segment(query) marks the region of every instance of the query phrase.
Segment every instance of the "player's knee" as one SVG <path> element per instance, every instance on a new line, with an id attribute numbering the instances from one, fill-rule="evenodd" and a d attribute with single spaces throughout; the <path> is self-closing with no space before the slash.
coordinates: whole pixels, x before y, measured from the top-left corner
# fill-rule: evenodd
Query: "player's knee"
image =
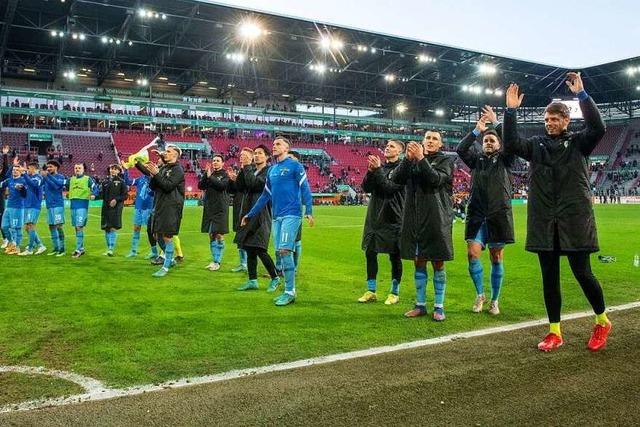
<path id="1" fill-rule="evenodd" d="M 279 249 L 278 252 L 278 254 L 282 257 L 289 255 L 291 252 L 290 250 L 286 249 Z"/>
<path id="2" fill-rule="evenodd" d="M 444 261 L 432 261 L 432 265 L 434 269 L 434 270 L 439 271 L 444 269 L 444 265 L 445 265 Z"/>
<path id="3" fill-rule="evenodd" d="M 503 257 L 503 250 L 501 249 L 497 249 L 493 250 L 494 249 L 490 250 L 490 254 L 491 262 L 494 263 L 498 263 L 502 261 Z"/>

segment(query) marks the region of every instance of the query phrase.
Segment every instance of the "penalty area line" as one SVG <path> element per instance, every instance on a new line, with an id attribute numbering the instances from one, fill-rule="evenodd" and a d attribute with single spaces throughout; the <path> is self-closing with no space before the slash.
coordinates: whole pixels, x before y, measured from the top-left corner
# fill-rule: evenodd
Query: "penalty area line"
<path id="1" fill-rule="evenodd" d="M 354 351 L 252 368 L 233 370 L 218 374 L 178 379 L 157 384 L 151 384 L 119 389 L 103 388 L 101 383 L 96 380 L 89 380 L 90 385 L 86 393 L 65 397 L 36 400 L 0 406 L 0 413 L 23 411 L 68 405 L 86 402 L 133 396 L 152 392 L 220 382 L 263 374 L 272 373 L 373 356 L 393 352 L 414 349 L 456 341 L 456 340 L 480 337 L 493 334 L 508 332 L 544 325 L 548 323 L 548 319 L 540 319 L 512 324 L 472 331 L 456 333 L 444 336 Z M 609 307 L 606 312 L 614 312 L 640 308 L 640 301 Z M 568 314 L 563 316 L 563 321 L 572 320 L 593 316 L 592 310 Z"/>

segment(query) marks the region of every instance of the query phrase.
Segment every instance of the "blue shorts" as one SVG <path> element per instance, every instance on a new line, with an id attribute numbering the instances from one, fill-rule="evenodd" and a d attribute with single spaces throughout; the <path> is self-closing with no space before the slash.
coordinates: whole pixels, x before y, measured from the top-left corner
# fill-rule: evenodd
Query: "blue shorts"
<path id="1" fill-rule="evenodd" d="M 297 216 L 286 216 L 273 219 L 272 228 L 272 233 L 274 241 L 274 246 L 276 250 L 287 249 L 285 250 L 293 251 L 295 247 L 296 239 L 301 224 L 302 218 Z"/>
<path id="2" fill-rule="evenodd" d="M 37 224 L 41 209 L 26 208 L 25 210 L 24 219 L 24 223 L 27 224 Z"/>
<path id="3" fill-rule="evenodd" d="M 144 209 L 146 210 L 135 209 L 134 216 L 133 225 L 136 226 L 146 226 L 148 222 L 150 216 L 152 212 L 152 209 Z"/>
<path id="4" fill-rule="evenodd" d="M 499 249 L 504 248 L 505 244 L 501 242 L 487 243 L 488 235 L 488 230 L 486 222 L 483 222 L 479 229 L 477 234 L 474 239 L 467 239 L 467 243 L 475 242 L 481 244 L 483 251 L 487 247 L 490 249 Z"/>
<path id="5" fill-rule="evenodd" d="M 88 209 L 80 208 L 76 208 L 78 209 L 71 209 L 71 216 L 72 226 L 77 227 L 85 227 L 87 222 Z"/>
<path id="6" fill-rule="evenodd" d="M 24 224 L 24 209 L 20 208 L 6 208 L 2 217 L 1 226 L 3 228 L 21 228 Z"/>
<path id="7" fill-rule="evenodd" d="M 47 209 L 48 220 L 48 224 L 51 225 L 55 225 L 64 224 L 65 220 L 64 215 L 64 207 L 53 207 Z"/>

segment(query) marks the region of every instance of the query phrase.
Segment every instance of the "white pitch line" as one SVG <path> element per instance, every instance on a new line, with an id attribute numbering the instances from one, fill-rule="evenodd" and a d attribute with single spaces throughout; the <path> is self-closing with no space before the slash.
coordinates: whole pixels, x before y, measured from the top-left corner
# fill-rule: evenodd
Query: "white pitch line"
<path id="1" fill-rule="evenodd" d="M 253 368 L 234 370 L 218 374 L 178 379 L 158 384 L 151 384 L 120 389 L 112 389 L 104 387 L 99 381 L 62 371 L 48 371 L 43 368 L 28 368 L 37 370 L 41 369 L 48 372 L 63 373 L 71 381 L 78 383 L 70 377 L 83 378 L 87 385 L 94 384 L 90 387 L 86 387 L 87 393 L 65 397 L 29 401 L 16 404 L 10 404 L 0 407 L 0 413 L 23 411 L 61 406 L 91 401 L 98 401 L 120 397 L 134 396 L 146 393 L 225 381 L 263 374 L 283 371 L 372 356 L 399 351 L 413 349 L 499 333 L 508 332 L 548 324 L 548 319 L 540 319 L 473 331 L 457 333 L 439 337 L 343 353 L 336 354 Z M 640 308 L 640 301 L 609 307 L 606 311 L 611 312 Z M 568 314 L 563 316 L 563 321 L 583 318 L 593 316 L 592 310 Z M 15 367 L 0 366 L 0 372 L 9 371 Z"/>

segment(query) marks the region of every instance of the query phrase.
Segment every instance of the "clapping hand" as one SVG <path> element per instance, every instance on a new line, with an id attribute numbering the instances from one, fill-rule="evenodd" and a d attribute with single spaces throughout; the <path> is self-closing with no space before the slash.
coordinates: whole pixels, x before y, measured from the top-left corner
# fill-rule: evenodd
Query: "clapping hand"
<path id="1" fill-rule="evenodd" d="M 506 104 L 507 108 L 517 108 L 521 105 L 524 95 L 525 94 L 519 94 L 519 87 L 516 83 L 509 84 L 506 94 Z"/>
<path id="2" fill-rule="evenodd" d="M 368 158 L 368 169 L 369 171 L 373 171 L 381 167 L 381 161 L 379 157 L 374 155 L 369 155 Z"/>
<path id="3" fill-rule="evenodd" d="M 230 180 L 232 181 L 236 181 L 238 174 L 233 168 L 229 168 L 227 171 L 227 174 Z"/>
<path id="4" fill-rule="evenodd" d="M 486 118 L 486 120 L 484 120 L 485 124 L 488 123 L 492 123 L 494 124 L 498 122 L 497 115 L 490 105 L 485 105 L 482 109 L 482 116 Z"/>
<path id="5" fill-rule="evenodd" d="M 154 176 L 158 174 L 159 170 L 158 166 L 155 164 L 150 162 L 146 164 L 145 165 L 146 168 L 152 176 Z"/>
<path id="6" fill-rule="evenodd" d="M 566 83 L 570 90 L 573 94 L 577 94 L 585 89 L 581 77 L 581 73 L 571 72 L 567 73 L 567 78 Z"/>

